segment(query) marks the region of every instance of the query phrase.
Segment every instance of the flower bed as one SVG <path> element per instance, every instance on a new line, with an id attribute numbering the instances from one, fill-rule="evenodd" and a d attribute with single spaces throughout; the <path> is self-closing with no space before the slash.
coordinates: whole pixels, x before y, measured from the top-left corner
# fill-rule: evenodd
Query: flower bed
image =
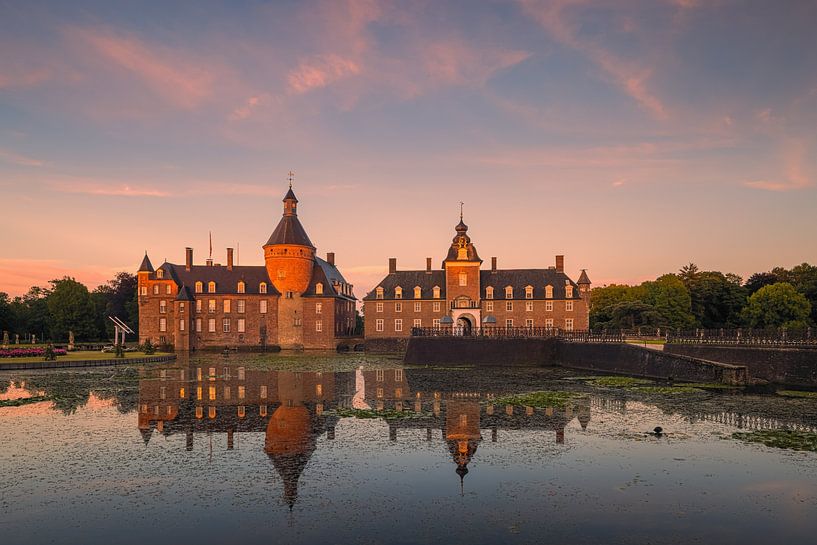
<path id="1" fill-rule="evenodd" d="M 0 349 L 0 358 L 9 358 L 32 357 L 45 357 L 46 348 L 11 348 L 9 349 Z M 53 351 L 56 356 L 64 356 L 68 352 L 64 349 L 55 349 Z"/>

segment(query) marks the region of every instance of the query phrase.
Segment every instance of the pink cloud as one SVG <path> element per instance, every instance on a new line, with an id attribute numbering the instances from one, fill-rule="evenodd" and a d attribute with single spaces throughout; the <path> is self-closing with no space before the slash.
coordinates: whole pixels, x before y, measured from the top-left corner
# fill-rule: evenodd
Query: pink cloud
<path id="1" fill-rule="evenodd" d="M 152 187 L 129 183 L 115 182 L 108 182 L 86 181 L 77 180 L 75 181 L 56 181 L 49 184 L 53 190 L 65 193 L 73 193 L 97 196 L 140 197 L 167 197 L 172 195 L 169 191 Z"/>
<path id="2" fill-rule="evenodd" d="M 766 191 L 783 192 L 805 189 L 814 185 L 806 170 L 807 170 L 805 158 L 807 155 L 807 145 L 803 142 L 795 142 L 789 141 L 786 148 L 783 153 L 785 175 L 782 180 L 756 180 L 744 182 L 745 186 Z"/>
<path id="3" fill-rule="evenodd" d="M 43 161 L 0 148 L 0 160 L 13 164 L 23 166 L 39 167 L 45 164 Z"/>
<path id="4" fill-rule="evenodd" d="M 14 70 L 10 68 L 5 68 L 0 73 L 0 89 L 9 88 L 19 88 L 32 87 L 41 84 L 51 78 L 51 72 L 46 69 L 32 69 Z"/>
<path id="5" fill-rule="evenodd" d="M 498 71 L 516 65 L 530 57 L 530 53 L 524 51 L 478 48 L 461 41 L 435 42 L 426 47 L 422 58 L 425 58 L 425 71 L 434 83 L 449 85 L 483 84 Z"/>
<path id="6" fill-rule="evenodd" d="M 103 29 L 83 28 L 70 28 L 65 32 L 68 36 L 90 47 L 102 60 L 135 76 L 156 94 L 177 106 L 186 109 L 191 109 L 198 106 L 213 93 L 214 77 L 210 69 L 191 56 L 182 54 L 181 52 L 149 45 L 135 36 Z"/>
<path id="7" fill-rule="evenodd" d="M 295 94 L 302 94 L 320 88 L 347 77 L 360 74 L 362 70 L 358 63 L 350 59 L 333 54 L 315 56 L 307 61 L 302 61 L 299 66 L 288 74 L 287 79 L 289 91 Z"/>

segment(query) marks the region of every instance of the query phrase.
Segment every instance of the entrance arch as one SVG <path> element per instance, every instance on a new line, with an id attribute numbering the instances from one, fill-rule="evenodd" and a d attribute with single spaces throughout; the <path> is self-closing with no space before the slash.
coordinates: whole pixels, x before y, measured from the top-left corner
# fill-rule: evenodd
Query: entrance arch
<path id="1" fill-rule="evenodd" d="M 461 335 L 470 335 L 473 333 L 474 323 L 475 325 L 474 319 L 471 315 L 465 314 L 461 314 L 457 319 L 456 325 Z"/>

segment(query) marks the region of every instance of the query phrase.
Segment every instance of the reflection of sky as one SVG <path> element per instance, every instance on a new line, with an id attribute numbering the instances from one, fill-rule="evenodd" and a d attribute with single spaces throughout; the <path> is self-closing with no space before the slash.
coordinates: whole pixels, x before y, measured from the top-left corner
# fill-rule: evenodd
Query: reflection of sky
<path id="1" fill-rule="evenodd" d="M 192 452 L 186 451 L 183 432 L 164 437 L 155 432 L 146 447 L 136 428 L 136 413 L 122 414 L 100 402 L 93 402 L 67 417 L 56 411 L 1 418 L 0 441 L 5 447 L 0 450 L 0 464 L 7 483 L 2 492 L 4 544 L 58 542 L 109 543 L 227 543 L 317 543 L 430 543 L 452 535 L 451 542 L 487 543 L 525 543 L 546 539 L 585 543 L 680 542 L 768 543 L 772 539 L 806 542 L 817 528 L 813 513 L 817 503 L 817 457 L 812 453 L 792 453 L 722 439 L 712 432 L 729 433 L 733 428 L 707 422 L 693 424 L 645 403 L 630 403 L 624 412 L 594 407 L 587 431 L 582 431 L 575 419 L 567 426 L 564 445 L 556 444 L 554 431 L 499 429 L 496 444 L 485 429 L 464 481 L 464 495 L 460 495 L 459 476 L 438 428 L 427 442 L 425 430 L 399 429 L 396 441 L 390 441 L 388 427 L 382 420 L 341 419 L 332 442 L 322 435 L 299 481 L 298 500 L 291 515 L 281 498 L 282 482 L 264 450 L 264 433 L 237 433 L 236 448 L 228 452 L 225 433 L 196 433 Z M 655 422 L 663 424 L 672 434 L 659 440 L 641 433 Z"/>
<path id="2" fill-rule="evenodd" d="M 42 1 L 5 3 L 0 18 L 0 189 L 7 206 L 0 218 L 0 290 L 15 294 L 68 272 L 94 285 L 118 270 L 135 270 L 146 246 L 155 262 L 182 260 L 184 246 L 195 246 L 197 261 L 203 258 L 211 229 L 219 261 L 226 246 L 240 244 L 242 265 L 261 262 L 260 248 L 277 220 L 287 170 L 294 169 L 304 224 L 320 252 L 337 251 L 338 262 L 361 295 L 386 271 L 386 257 L 398 255 L 401 266 L 421 268 L 427 255 L 439 259 L 451 235 L 459 200 L 466 201 L 466 220 L 483 257 L 498 255 L 503 267 L 548 266 L 556 253 L 565 253 L 571 274 L 586 266 L 595 282 L 634 281 L 675 270 L 692 259 L 702 267 L 746 274 L 812 258 L 817 167 L 817 61 L 813 28 L 817 7 L 811 0 L 785 2 L 785 7 L 758 3 L 670 0 L 615 2 L 522 0 L 497 3 L 368 1 L 128 3 Z M 510 238 L 508 233 L 547 233 L 545 237 Z"/>

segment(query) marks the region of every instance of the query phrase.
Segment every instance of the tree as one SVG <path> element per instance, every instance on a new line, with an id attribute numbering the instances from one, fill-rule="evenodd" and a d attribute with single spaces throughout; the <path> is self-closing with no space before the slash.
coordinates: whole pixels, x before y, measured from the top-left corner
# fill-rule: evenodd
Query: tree
<path id="1" fill-rule="evenodd" d="M 803 263 L 792 268 L 788 273 L 788 281 L 794 286 L 797 291 L 805 296 L 809 301 L 811 305 L 811 322 L 817 324 L 817 267 L 807 263 Z"/>
<path id="2" fill-rule="evenodd" d="M 590 321 L 592 328 L 603 327 L 612 327 L 617 328 L 630 326 L 622 326 L 611 322 L 614 320 L 613 311 L 613 307 L 621 303 L 628 302 L 634 302 L 636 297 L 634 288 L 627 285 L 621 285 L 613 284 L 608 286 L 592 288 L 591 293 Z"/>
<path id="3" fill-rule="evenodd" d="M 113 325 L 106 317 L 110 316 L 116 316 L 123 320 L 138 335 L 138 315 L 137 292 L 138 281 L 136 276 L 126 272 L 118 272 L 113 279 L 95 289 L 92 294 L 96 315 L 96 323 L 100 338 L 112 338 L 114 334 Z"/>
<path id="4" fill-rule="evenodd" d="M 770 272 L 762 272 L 751 275 L 744 285 L 744 286 L 747 291 L 747 296 L 750 296 L 760 289 L 765 286 L 774 284 L 781 281 L 781 280 L 777 275 Z"/>
<path id="5" fill-rule="evenodd" d="M 17 331 L 18 324 L 15 310 L 7 293 L 3 292 L 0 292 L 0 338 L 3 331 L 7 331 L 11 334 Z"/>
<path id="6" fill-rule="evenodd" d="M 643 302 L 652 306 L 661 317 L 661 324 L 655 324 L 677 328 L 685 328 L 694 327 L 695 319 L 691 312 L 691 300 L 689 292 L 679 277 L 673 274 L 666 274 L 651 282 L 645 282 L 640 286 L 644 291 Z"/>
<path id="7" fill-rule="evenodd" d="M 741 318 L 740 314 L 746 302 L 747 297 L 745 288 L 741 286 L 740 278 L 736 275 L 726 275 L 716 271 L 705 271 L 697 274 L 687 285 L 690 294 L 692 306 L 691 310 L 698 324 L 705 328 L 722 328 L 735 327 L 741 325 Z"/>
<path id="8" fill-rule="evenodd" d="M 17 329 L 16 333 L 20 334 L 24 339 L 27 334 L 36 334 L 38 338 L 42 340 L 50 338 L 50 326 L 49 311 L 47 305 L 47 298 L 50 292 L 46 289 L 38 286 L 32 286 L 24 296 L 15 298 L 12 304 L 17 320 Z"/>
<path id="9" fill-rule="evenodd" d="M 87 287 L 69 276 L 62 279 L 51 281 L 52 288 L 47 298 L 47 309 L 50 314 L 53 336 L 55 340 L 67 340 L 69 330 L 73 332 L 78 340 L 88 340 L 96 338 L 98 333 L 95 321 L 94 305 Z"/>
<path id="10" fill-rule="evenodd" d="M 693 263 L 689 263 L 689 264 L 682 267 L 679 272 L 678 276 L 681 280 L 687 287 L 689 289 L 690 284 L 697 278 L 700 271 L 697 265 Z"/>
<path id="11" fill-rule="evenodd" d="M 782 282 L 771 285 L 762 287 L 748 299 L 748 303 L 743 312 L 746 323 L 752 327 L 784 327 L 792 329 L 805 328 L 811 309 L 811 305 L 807 298 L 796 290 L 790 283 Z"/>

